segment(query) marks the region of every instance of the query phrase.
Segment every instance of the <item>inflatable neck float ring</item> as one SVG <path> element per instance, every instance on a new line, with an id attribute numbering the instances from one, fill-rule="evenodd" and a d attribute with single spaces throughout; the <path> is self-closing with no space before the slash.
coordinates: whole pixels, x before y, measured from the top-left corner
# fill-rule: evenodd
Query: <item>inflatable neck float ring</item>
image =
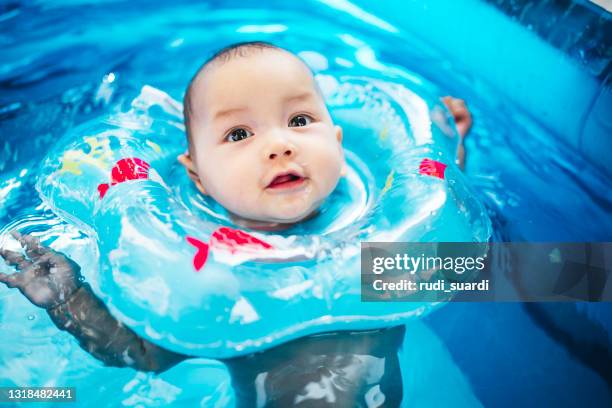
<path id="1" fill-rule="evenodd" d="M 57 214 L 78 226 L 97 242 L 100 255 L 99 271 L 82 271 L 114 315 L 140 335 L 161 346 L 183 354 L 212 358 L 228 358 L 258 351 L 301 336 L 336 330 L 365 330 L 395 325 L 423 315 L 436 305 L 430 302 L 360 302 L 360 241 L 463 242 L 487 242 L 492 228 L 483 206 L 472 195 L 454 161 L 457 135 L 436 116 L 444 112 L 435 98 L 429 101 L 398 84 L 361 78 L 345 78 L 342 85 L 328 76 L 323 87 L 332 114 L 344 127 L 348 174 L 315 218 L 284 233 L 265 233 L 238 229 L 217 204 L 197 193 L 175 158 L 186 149 L 180 105 L 165 93 L 146 85 L 132 103 L 132 110 L 88 123 L 69 133 L 45 159 L 37 187 L 44 202 Z"/>

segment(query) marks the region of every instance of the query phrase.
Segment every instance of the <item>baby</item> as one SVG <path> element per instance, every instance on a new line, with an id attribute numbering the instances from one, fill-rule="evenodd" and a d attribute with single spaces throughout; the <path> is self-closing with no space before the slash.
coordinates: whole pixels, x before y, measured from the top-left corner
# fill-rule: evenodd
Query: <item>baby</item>
<path id="1" fill-rule="evenodd" d="M 303 62 L 290 53 L 265 43 L 251 43 L 223 50 L 200 70 L 189 85 L 184 101 L 184 112 L 189 151 L 179 159 L 189 171 L 189 175 L 202 193 L 210 195 L 233 215 L 236 222 L 250 228 L 296 223 L 312 215 L 329 194 L 333 191 L 345 169 L 342 145 L 342 129 L 333 123 L 322 96 L 310 71 Z"/>
<path id="2" fill-rule="evenodd" d="M 205 63 L 189 84 L 184 100 L 184 115 L 189 151 L 178 158 L 200 193 L 211 196 L 230 212 L 235 223 L 247 228 L 269 230 L 285 228 L 315 215 L 320 205 L 331 193 L 346 170 L 342 144 L 342 129 L 334 124 L 311 71 L 298 57 L 269 43 L 253 42 L 233 45 L 221 50 Z M 382 330 L 348 333 L 331 333 L 308 337 L 253 355 L 225 360 L 232 377 L 238 406 L 255 406 L 255 401 L 263 401 L 264 406 L 365 406 L 374 389 L 382 396 L 386 406 L 398 406 L 402 398 L 401 381 L 397 352 L 403 337 L 403 327 Z M 161 372 L 190 357 L 166 350 L 140 337 L 115 319 L 82 279 L 79 266 L 64 255 L 43 246 L 34 237 L 13 233 L 25 249 L 25 255 L 0 248 L 0 255 L 20 272 L 8 275 L 0 273 L 0 282 L 19 289 L 34 305 L 45 308 L 55 324 L 75 336 L 83 348 L 108 365 L 133 368 L 145 371 Z M 465 136 L 471 124 L 471 118 L 462 101 L 448 97 L 443 100 L 454 116 L 460 136 Z M 327 391 L 312 394 L 313 384 Z M 459 163 L 463 163 L 463 153 L 459 152 Z M 264 393 L 261 384 L 254 386 L 262 377 Z"/>

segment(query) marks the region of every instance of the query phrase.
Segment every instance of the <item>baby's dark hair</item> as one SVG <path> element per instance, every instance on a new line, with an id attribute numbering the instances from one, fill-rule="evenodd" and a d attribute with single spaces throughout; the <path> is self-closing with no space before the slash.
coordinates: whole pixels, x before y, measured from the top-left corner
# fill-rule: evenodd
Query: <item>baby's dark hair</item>
<path id="1" fill-rule="evenodd" d="M 217 51 L 205 61 L 192 78 L 187 88 L 183 101 L 183 111 L 185 128 L 186 132 L 189 151 L 192 153 L 191 149 L 192 143 L 192 133 L 190 127 L 190 120 L 192 112 L 191 95 L 194 83 L 200 74 L 209 66 L 213 64 L 226 62 L 236 57 L 243 57 L 247 56 L 254 51 L 269 49 L 283 50 L 281 48 L 270 43 L 261 41 L 254 41 L 250 42 L 241 42 L 229 45 Z"/>

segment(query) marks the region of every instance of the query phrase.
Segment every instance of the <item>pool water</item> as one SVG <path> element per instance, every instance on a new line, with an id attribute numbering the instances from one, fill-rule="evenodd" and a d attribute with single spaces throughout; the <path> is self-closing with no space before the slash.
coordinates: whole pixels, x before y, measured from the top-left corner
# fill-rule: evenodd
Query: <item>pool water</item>
<path id="1" fill-rule="evenodd" d="M 212 50 L 236 41 L 267 40 L 296 52 L 319 74 L 337 76 L 346 73 L 410 83 L 435 83 L 441 95 L 451 94 L 466 99 L 474 117 L 474 127 L 466 141 L 468 154 L 465 172 L 479 199 L 485 204 L 494 225 L 495 241 L 611 241 L 612 235 L 612 181 L 562 143 L 528 112 L 524 112 L 476 75 L 452 64 L 415 33 L 401 29 L 359 9 L 347 12 L 331 5 L 345 2 L 323 1 L 298 2 L 287 8 L 285 2 L 266 3 L 229 1 L 200 3 L 183 1 L 138 3 L 119 1 L 95 2 L 64 0 L 26 4 L 8 3 L 0 7 L 0 44 L 0 245 L 10 230 L 17 228 L 40 235 L 46 243 L 71 255 L 80 265 L 95 267 L 96 252 L 85 235 L 56 217 L 41 201 L 34 187 L 39 163 L 62 135 L 81 123 L 127 109 L 144 85 L 154 86 L 180 101 L 187 81 Z M 407 406 L 485 405 L 570 406 L 611 401 L 609 383 L 543 330 L 523 304 L 448 304 L 423 320 L 408 324 L 408 343 L 414 346 L 403 350 L 407 371 L 403 372 Z M 1 288 L 0 301 L 0 386 L 51 385 L 78 387 L 79 406 L 150 406 L 179 405 L 224 406 L 233 403 L 227 373 L 220 363 L 202 359 L 188 361 L 157 377 L 127 369 L 106 368 L 79 347 L 71 336 L 56 329 L 43 311 L 33 306 L 17 292 Z M 593 305 L 594 316 L 609 315 L 609 304 Z"/>

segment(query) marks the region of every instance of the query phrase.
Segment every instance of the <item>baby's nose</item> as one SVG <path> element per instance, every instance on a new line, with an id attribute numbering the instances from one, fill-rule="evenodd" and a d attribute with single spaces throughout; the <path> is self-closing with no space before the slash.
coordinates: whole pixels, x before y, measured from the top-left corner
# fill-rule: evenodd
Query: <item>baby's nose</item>
<path id="1" fill-rule="evenodd" d="M 296 151 L 295 146 L 284 138 L 278 137 L 266 146 L 265 157 L 269 160 L 274 160 L 282 158 L 282 157 L 287 158 L 294 156 Z"/>
<path id="2" fill-rule="evenodd" d="M 282 155 L 288 157 L 292 155 L 293 153 L 293 151 L 289 148 L 288 148 L 282 152 Z M 276 159 L 280 154 L 275 152 L 271 152 L 268 156 L 269 159 L 272 160 Z"/>

